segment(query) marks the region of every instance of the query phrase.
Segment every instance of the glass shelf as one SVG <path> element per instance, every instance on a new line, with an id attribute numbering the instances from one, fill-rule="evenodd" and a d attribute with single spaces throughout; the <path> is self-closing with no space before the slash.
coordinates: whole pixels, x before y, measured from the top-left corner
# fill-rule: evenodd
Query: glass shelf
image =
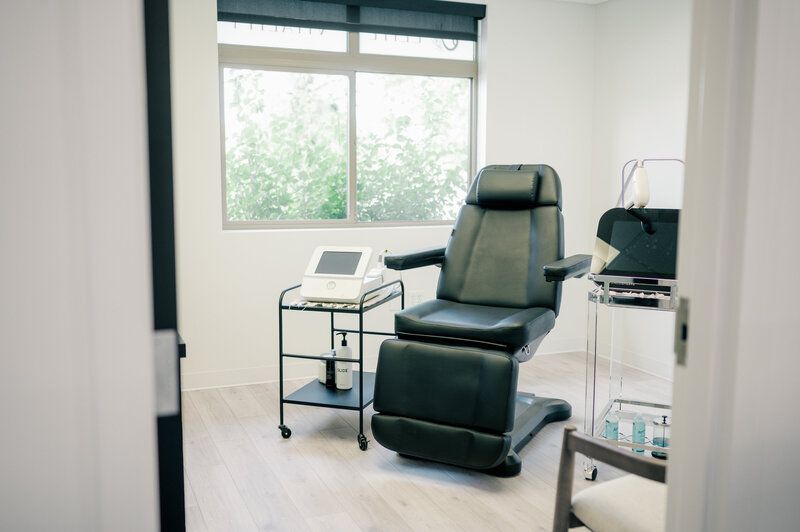
<path id="1" fill-rule="evenodd" d="M 672 312 L 677 311 L 677 281 L 669 279 L 652 279 L 605 275 L 590 275 L 589 279 L 593 284 L 588 293 L 588 304 L 584 433 L 621 447 L 634 448 L 644 448 L 648 457 L 652 451 L 668 455 L 668 447 L 652 446 L 654 426 L 653 421 L 665 415 L 671 418 L 671 405 L 662 402 L 650 401 L 624 390 L 622 350 L 615 346 L 614 322 L 615 314 L 620 309 L 627 309 Z M 599 353 L 600 307 L 610 308 L 610 336 L 607 363 L 598 360 L 606 358 Z M 646 420 L 646 444 L 634 444 L 631 440 L 632 422 L 637 413 L 642 413 Z M 618 441 L 604 438 L 605 420 L 612 410 L 618 414 L 620 421 Z M 584 463 L 585 478 L 594 480 L 597 470 L 592 459 L 586 459 Z M 648 393 L 640 390 L 636 393 Z"/>

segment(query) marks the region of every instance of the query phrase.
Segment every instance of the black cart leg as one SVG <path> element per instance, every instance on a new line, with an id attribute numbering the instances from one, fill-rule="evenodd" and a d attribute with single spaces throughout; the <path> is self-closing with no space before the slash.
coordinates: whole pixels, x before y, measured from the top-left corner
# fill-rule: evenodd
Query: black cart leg
<path id="1" fill-rule="evenodd" d="M 282 305 L 283 293 L 279 301 L 279 399 L 280 421 L 279 428 L 284 439 L 288 439 L 291 435 L 291 431 L 284 423 L 284 396 L 283 351 L 283 310 Z"/>
<path id="2" fill-rule="evenodd" d="M 364 412 L 364 400 L 363 396 L 364 390 L 363 378 L 364 370 L 364 341 L 363 308 L 359 314 L 359 427 L 358 444 L 361 451 L 366 451 L 368 446 L 367 438 L 364 434 L 363 420 Z"/>
<path id="3" fill-rule="evenodd" d="M 335 348 L 335 316 L 334 312 L 330 312 L 330 345 L 332 352 Z"/>

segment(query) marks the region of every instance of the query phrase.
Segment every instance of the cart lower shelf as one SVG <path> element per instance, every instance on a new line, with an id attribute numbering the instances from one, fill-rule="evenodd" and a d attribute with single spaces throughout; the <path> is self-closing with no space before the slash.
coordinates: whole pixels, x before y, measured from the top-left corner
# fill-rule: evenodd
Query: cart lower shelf
<path id="1" fill-rule="evenodd" d="M 370 405 L 374 398 L 375 372 L 364 372 L 363 377 L 364 390 L 363 397 L 363 404 L 359 406 L 359 371 L 353 371 L 353 387 L 349 390 L 331 390 L 327 388 L 316 379 L 314 379 L 296 391 L 292 393 L 283 400 L 284 403 L 359 411 Z"/>

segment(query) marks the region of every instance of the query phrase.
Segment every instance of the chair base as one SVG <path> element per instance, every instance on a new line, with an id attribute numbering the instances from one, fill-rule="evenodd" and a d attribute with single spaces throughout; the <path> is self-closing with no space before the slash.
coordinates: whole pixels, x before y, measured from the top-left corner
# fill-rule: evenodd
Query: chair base
<path id="1" fill-rule="evenodd" d="M 511 433 L 511 449 L 506 458 L 502 463 L 495 467 L 484 471 L 488 474 L 500 477 L 510 477 L 521 473 L 522 460 L 517 453 L 546 425 L 552 422 L 565 420 L 571 418 L 571 405 L 560 399 L 537 397 L 533 393 L 518 392 L 517 395 L 514 428 Z"/>
<path id="2" fill-rule="evenodd" d="M 537 397 L 533 393 L 517 392 L 514 427 L 510 435 L 512 439 L 511 445 L 513 452 L 518 452 L 548 423 L 570 419 L 572 411 L 571 405 L 564 400 L 551 398 Z"/>
<path id="3" fill-rule="evenodd" d="M 504 478 L 513 477 L 520 473 L 522 468 L 522 460 L 516 452 L 512 450 L 499 465 L 489 469 L 479 470 L 489 475 Z"/>

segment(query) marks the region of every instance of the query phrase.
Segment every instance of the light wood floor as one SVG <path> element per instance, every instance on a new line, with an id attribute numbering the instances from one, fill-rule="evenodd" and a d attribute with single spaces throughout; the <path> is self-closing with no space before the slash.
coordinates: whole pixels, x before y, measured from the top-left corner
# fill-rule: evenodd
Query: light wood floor
<path id="1" fill-rule="evenodd" d="M 286 406 L 286 421 L 294 433 L 289 441 L 281 438 L 278 426 L 278 384 L 262 384 L 245 386 L 183 392 L 187 526 L 189 531 L 210 530 L 230 531 L 247 530 L 551 530 L 561 438 L 564 423 L 554 423 L 542 430 L 522 452 L 523 472 L 515 478 L 502 479 L 449 466 L 402 458 L 371 440 L 367 452 L 359 451 L 356 440 L 357 413 L 290 405 Z M 519 389 L 539 395 L 567 399 L 573 406 L 573 417 L 570 422 L 582 427 L 584 387 L 584 354 L 539 355 L 520 367 Z M 662 401 L 669 397 L 670 382 L 635 370 L 626 370 L 625 389 L 640 390 L 649 398 Z M 608 480 L 620 474 L 608 466 L 600 465 L 598 481 Z M 592 485 L 576 470 L 575 491 Z M 287 394 L 306 382 L 300 381 L 288 383 Z M 365 415 L 365 428 L 372 413 L 371 407 Z"/>

